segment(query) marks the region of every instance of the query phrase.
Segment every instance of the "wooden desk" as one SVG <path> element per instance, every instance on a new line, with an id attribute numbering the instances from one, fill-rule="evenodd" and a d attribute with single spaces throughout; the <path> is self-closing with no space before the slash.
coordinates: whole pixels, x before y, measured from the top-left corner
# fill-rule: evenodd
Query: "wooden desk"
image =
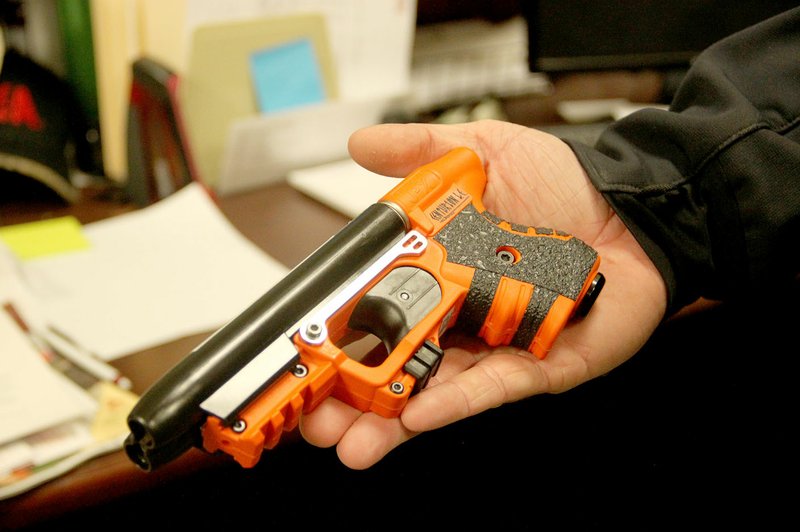
<path id="1" fill-rule="evenodd" d="M 0 530 L 25 526 L 57 517 L 65 513 L 98 505 L 185 477 L 201 469 L 213 467 L 224 461 L 195 450 L 149 475 L 137 469 L 121 450 L 94 459 L 71 472 L 19 496 L 0 502 Z M 347 223 L 346 217 L 311 199 L 284 183 L 220 199 L 220 209 L 240 231 L 265 251 L 290 268 L 298 263 Z M 115 360 L 113 364 L 132 379 L 135 392 L 140 394 L 206 337 L 207 333 L 187 337 Z M 25 209 L 6 207 L 0 210 L 0 222 L 7 224 L 72 214 L 85 223 L 133 210 L 129 205 L 105 199 L 91 192 L 84 201 L 73 207 L 43 205 Z M 290 441 L 294 435 L 288 434 L 285 438 Z"/>

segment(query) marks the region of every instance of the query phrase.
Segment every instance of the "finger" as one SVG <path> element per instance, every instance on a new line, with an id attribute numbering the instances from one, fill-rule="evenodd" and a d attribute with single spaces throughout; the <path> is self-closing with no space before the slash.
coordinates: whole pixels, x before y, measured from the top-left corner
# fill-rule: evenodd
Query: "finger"
<path id="1" fill-rule="evenodd" d="M 401 414 L 401 420 L 408 430 L 420 432 L 436 429 L 509 402 L 540 393 L 548 389 L 548 379 L 542 363 L 531 355 L 523 354 L 512 348 L 494 350 L 491 355 L 483 358 L 470 368 L 451 376 L 447 380 L 427 388 L 411 399 Z"/>
<path id="2" fill-rule="evenodd" d="M 386 176 L 403 177 L 422 165 L 440 157 L 455 147 L 475 144 L 473 137 L 467 128 L 453 127 L 444 128 L 434 124 L 381 124 L 358 130 L 351 135 L 348 142 L 348 149 L 353 160 L 369 170 Z"/>
<path id="3" fill-rule="evenodd" d="M 394 448 L 414 437 L 417 434 L 404 427 L 399 418 L 385 418 L 372 412 L 367 412 L 358 418 L 344 435 L 338 445 L 337 450 L 338 457 L 343 464 L 353 469 L 360 470 L 368 468 L 379 461 Z"/>
<path id="4" fill-rule="evenodd" d="M 302 416 L 299 425 L 302 437 L 311 444 L 318 447 L 330 447 L 339 442 L 343 435 L 356 421 L 362 415 L 360 411 L 343 402 L 329 396 L 324 400 L 311 412 Z"/>
<path id="5" fill-rule="evenodd" d="M 304 439 L 312 445 L 325 448 L 337 445 L 337 453 L 342 463 L 353 469 L 366 469 L 379 461 L 390 451 L 416 434 L 404 428 L 399 418 L 385 418 L 371 412 L 364 413 L 332 397 L 328 397 L 315 409 L 301 418 L 299 428 Z"/>

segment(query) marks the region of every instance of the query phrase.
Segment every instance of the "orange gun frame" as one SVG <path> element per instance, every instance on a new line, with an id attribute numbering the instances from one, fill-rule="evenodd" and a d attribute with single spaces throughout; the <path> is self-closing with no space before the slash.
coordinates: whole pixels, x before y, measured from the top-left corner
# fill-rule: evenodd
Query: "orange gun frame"
<path id="1" fill-rule="evenodd" d="M 256 304 L 245 313 L 196 349 L 175 375 L 165 377 L 169 387 L 148 391 L 128 418 L 132 431 L 127 448 L 134 461 L 146 470 L 181 448 L 172 441 L 161 446 L 168 450 L 159 455 L 158 428 L 176 424 L 174 418 L 160 423 L 155 410 L 176 399 L 175 387 L 189 388 L 184 381 L 194 382 L 192 397 L 202 396 L 196 405 L 182 397 L 185 408 L 202 411 L 199 427 L 201 445 L 207 452 L 226 452 L 245 468 L 257 464 L 263 451 L 277 446 L 283 432 L 295 429 L 302 413 L 310 411 L 330 395 L 356 408 L 388 417 L 398 417 L 412 393 L 422 390 L 442 360 L 441 335 L 455 327 L 482 338 L 489 346 L 514 345 L 544 359 L 563 327 L 575 315 L 586 315 L 604 284 L 598 253 L 577 238 L 552 229 L 523 227 L 503 221 L 485 210 L 481 202 L 486 178 L 481 161 L 473 151 L 461 147 L 413 172 L 351 224 L 303 263 L 276 290 L 281 294 Z M 262 316 L 279 302 L 306 298 L 310 301 L 286 323 L 271 326 L 268 343 L 250 346 L 252 353 L 234 367 L 218 370 L 219 352 L 242 354 L 231 348 L 271 324 Z M 374 251 L 351 265 L 344 252 L 369 244 L 362 241 L 366 233 L 381 235 L 370 244 Z M 310 278 L 324 279 L 329 275 L 347 278 L 322 294 L 302 284 Z M 366 336 L 380 341 L 375 346 L 353 340 Z M 346 260 L 348 267 L 329 265 Z M 213 386 L 208 386 L 209 376 L 217 378 Z"/>

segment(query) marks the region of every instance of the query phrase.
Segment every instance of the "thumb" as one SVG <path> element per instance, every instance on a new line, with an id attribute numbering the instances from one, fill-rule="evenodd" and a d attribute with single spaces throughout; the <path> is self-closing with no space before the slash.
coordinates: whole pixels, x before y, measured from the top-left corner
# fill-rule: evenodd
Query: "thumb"
<path id="1" fill-rule="evenodd" d="M 461 146 L 473 146 L 475 141 L 470 141 L 467 131 L 461 128 L 444 128 L 440 125 L 432 124 L 380 124 L 359 129 L 350 136 L 348 143 L 348 150 L 354 161 L 368 170 L 383 175 L 395 177 L 404 177 L 420 166 L 439 158 L 452 149 Z"/>

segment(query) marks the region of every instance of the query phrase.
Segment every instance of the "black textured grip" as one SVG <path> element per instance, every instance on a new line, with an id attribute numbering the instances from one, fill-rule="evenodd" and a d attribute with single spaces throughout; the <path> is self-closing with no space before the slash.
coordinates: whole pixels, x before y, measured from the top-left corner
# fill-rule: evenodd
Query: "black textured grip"
<path id="1" fill-rule="evenodd" d="M 476 269 L 470 288 L 458 317 L 458 329 L 471 336 L 478 336 L 492 302 L 501 278 L 500 274 L 481 269 Z"/>
<path id="2" fill-rule="evenodd" d="M 536 228 L 531 235 L 528 227 L 512 225 L 513 232 L 497 226 L 502 220 L 487 212 L 479 213 L 472 205 L 468 205 L 433 238 L 445 248 L 448 262 L 464 265 L 475 269 L 475 274 L 459 318 L 458 327 L 468 333 L 476 335 L 485 321 L 502 276 L 534 285 L 534 291 L 512 344 L 523 349 L 529 345 L 558 295 L 562 295 L 574 301 L 579 295 L 597 260 L 597 252 L 578 238 L 558 238 L 553 235 L 568 236 L 548 228 Z M 498 257 L 499 248 L 510 248 L 519 252 L 518 260 L 512 262 Z"/>

